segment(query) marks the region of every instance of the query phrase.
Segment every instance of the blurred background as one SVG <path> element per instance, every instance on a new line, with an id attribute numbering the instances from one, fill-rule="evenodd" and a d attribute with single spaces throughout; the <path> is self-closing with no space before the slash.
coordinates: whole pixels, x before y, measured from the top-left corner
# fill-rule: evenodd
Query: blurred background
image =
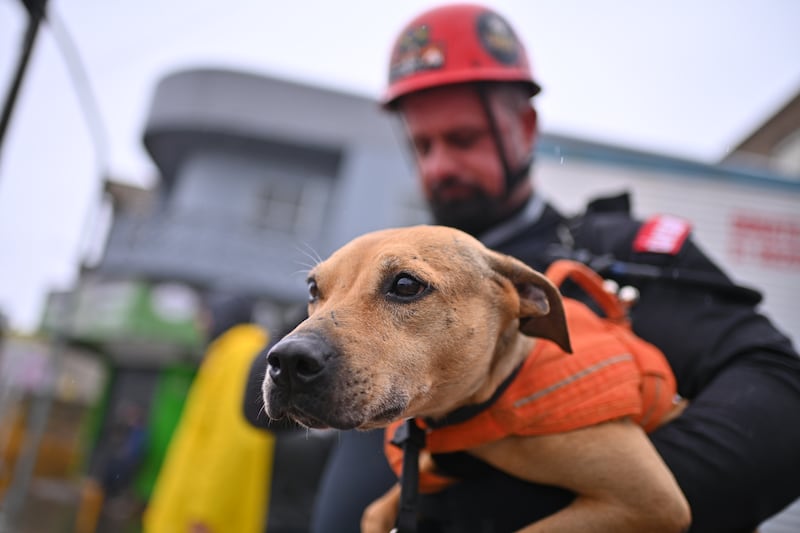
<path id="1" fill-rule="evenodd" d="M 349 0 L 297 2 L 204 0 L 87 2 L 69 0 L 0 0 L 0 82 L 3 110 L 0 144 L 0 499 L 0 532 L 137 531 L 173 429 L 204 353 L 203 304 L 209 294 L 247 294 L 256 299 L 255 320 L 274 335 L 292 324 L 303 307 L 306 269 L 354 236 L 373 229 L 428 221 L 398 123 L 377 108 L 393 38 L 406 21 L 435 2 L 416 0 L 389 3 Z M 570 213 L 598 194 L 632 191 L 635 215 L 671 213 L 691 220 L 698 241 L 740 281 L 765 293 L 762 309 L 797 343 L 800 338 L 800 132 L 800 3 L 791 0 L 673 1 L 496 0 L 484 2 L 508 16 L 528 48 L 535 76 L 545 90 L 536 99 L 542 133 L 533 177 L 553 203 Z M 762 527 L 768 533 L 800 530 L 800 520 L 787 513 Z M 112 467 L 118 469 L 111 484 L 102 481 Z"/>

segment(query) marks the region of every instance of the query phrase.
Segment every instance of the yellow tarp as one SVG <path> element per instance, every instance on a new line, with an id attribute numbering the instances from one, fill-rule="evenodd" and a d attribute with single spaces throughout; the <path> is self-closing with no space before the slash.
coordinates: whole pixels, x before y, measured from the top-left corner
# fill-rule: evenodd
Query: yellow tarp
<path id="1" fill-rule="evenodd" d="M 253 427 L 244 418 L 242 406 L 245 385 L 253 357 L 267 344 L 268 336 L 262 328 L 249 324 L 233 327 L 211 344 L 188 395 L 183 414 L 170 445 L 144 518 L 144 532 L 149 533 L 172 533 L 189 531 L 192 525 L 203 525 L 214 533 L 263 533 L 266 519 L 274 451 L 274 435 Z"/>

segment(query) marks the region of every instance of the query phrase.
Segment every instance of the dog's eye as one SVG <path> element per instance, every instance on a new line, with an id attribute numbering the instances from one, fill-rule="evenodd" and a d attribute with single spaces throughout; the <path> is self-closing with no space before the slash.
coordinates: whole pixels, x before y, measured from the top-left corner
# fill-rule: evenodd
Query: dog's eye
<path id="1" fill-rule="evenodd" d="M 314 279 L 310 279 L 307 281 L 308 295 L 308 302 L 311 303 L 315 302 L 319 297 L 319 290 L 316 282 Z"/>
<path id="2" fill-rule="evenodd" d="M 408 274 L 399 274 L 394 279 L 388 292 L 389 295 L 402 300 L 409 300 L 421 295 L 426 292 L 429 287 L 428 285 Z"/>

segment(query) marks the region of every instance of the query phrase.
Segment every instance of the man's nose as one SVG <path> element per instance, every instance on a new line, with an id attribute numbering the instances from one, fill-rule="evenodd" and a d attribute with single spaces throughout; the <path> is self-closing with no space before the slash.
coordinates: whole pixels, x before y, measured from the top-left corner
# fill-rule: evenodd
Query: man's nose
<path id="1" fill-rule="evenodd" d="M 434 184 L 438 183 L 444 179 L 457 174 L 457 165 L 452 153 L 443 144 L 436 144 L 430 148 L 428 152 L 418 158 L 419 162 L 421 176 L 426 184 Z"/>

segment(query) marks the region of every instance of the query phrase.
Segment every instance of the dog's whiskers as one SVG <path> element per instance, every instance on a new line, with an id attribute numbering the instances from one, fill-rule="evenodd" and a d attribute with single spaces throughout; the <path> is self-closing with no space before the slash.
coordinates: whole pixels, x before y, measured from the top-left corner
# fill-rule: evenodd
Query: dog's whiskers
<path id="1" fill-rule="evenodd" d="M 302 241 L 302 249 L 299 245 L 294 248 L 306 257 L 311 263 L 298 262 L 300 266 L 306 268 L 306 271 L 310 270 L 317 265 L 323 261 L 323 260 L 317 251 L 308 243 Z"/>

